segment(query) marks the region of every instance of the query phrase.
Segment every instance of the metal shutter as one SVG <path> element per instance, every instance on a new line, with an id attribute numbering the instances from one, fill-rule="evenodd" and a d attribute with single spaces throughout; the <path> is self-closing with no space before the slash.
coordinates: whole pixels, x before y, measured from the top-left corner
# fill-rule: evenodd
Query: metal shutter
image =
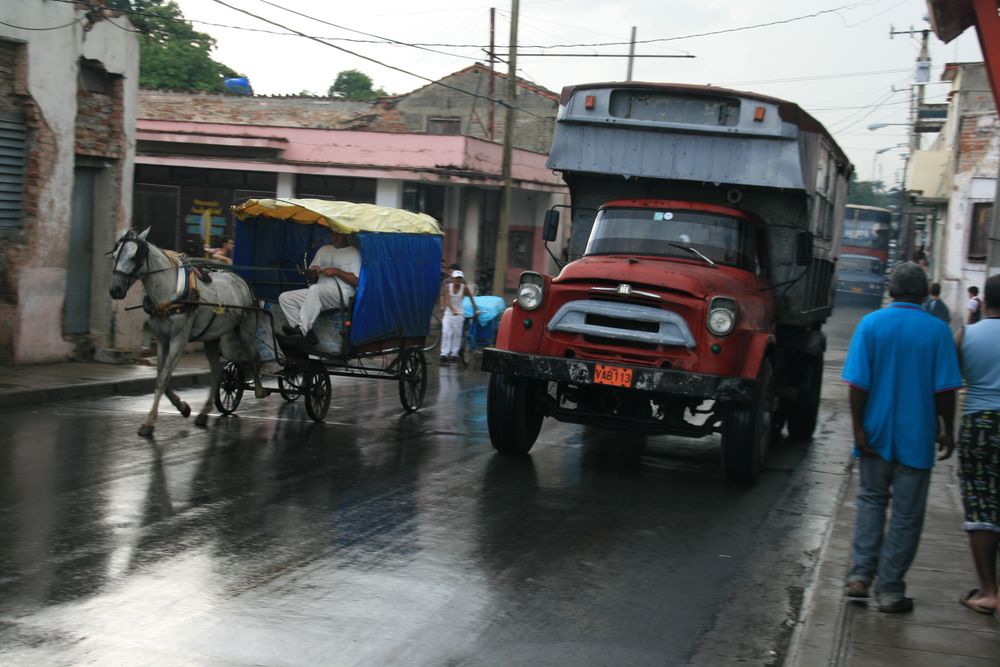
<path id="1" fill-rule="evenodd" d="M 24 183 L 27 158 L 27 130 L 23 118 L 20 114 L 0 113 L 0 227 L 20 227 L 22 223 L 24 198 Z"/>

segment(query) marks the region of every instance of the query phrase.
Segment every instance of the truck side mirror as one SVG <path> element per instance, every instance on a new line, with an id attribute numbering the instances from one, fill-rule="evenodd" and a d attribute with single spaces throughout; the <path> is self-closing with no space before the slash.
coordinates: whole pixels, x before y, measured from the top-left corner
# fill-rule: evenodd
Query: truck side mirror
<path id="1" fill-rule="evenodd" d="M 799 231 L 796 236 L 796 264 L 799 266 L 807 266 L 811 263 L 813 256 L 813 241 L 814 237 L 811 231 Z"/>
<path id="2" fill-rule="evenodd" d="M 545 212 L 542 233 L 542 239 L 547 242 L 551 242 L 556 240 L 558 232 L 558 228 L 560 215 L 558 211 L 554 209 L 550 209 Z"/>

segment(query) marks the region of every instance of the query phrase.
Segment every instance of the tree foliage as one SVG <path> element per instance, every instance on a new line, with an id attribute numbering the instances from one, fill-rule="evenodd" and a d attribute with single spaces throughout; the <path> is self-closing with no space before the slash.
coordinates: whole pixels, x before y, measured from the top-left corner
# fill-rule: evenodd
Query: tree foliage
<path id="1" fill-rule="evenodd" d="M 127 13 L 133 24 L 143 34 L 139 36 L 140 52 L 140 87 L 147 88 L 198 91 L 223 91 L 223 78 L 237 76 L 234 70 L 213 60 L 210 55 L 217 43 L 210 35 L 195 30 L 190 22 L 186 21 L 178 5 L 172 0 L 109 0 L 108 6 Z"/>
<path id="2" fill-rule="evenodd" d="M 342 70 L 328 90 L 328 95 L 356 100 L 370 100 L 387 94 L 383 89 L 372 90 L 373 82 L 371 78 L 358 70 Z"/>
<path id="3" fill-rule="evenodd" d="M 849 183 L 847 200 L 849 204 L 891 208 L 900 204 L 900 193 L 898 188 L 887 190 L 882 181 L 858 181 L 853 175 Z"/>

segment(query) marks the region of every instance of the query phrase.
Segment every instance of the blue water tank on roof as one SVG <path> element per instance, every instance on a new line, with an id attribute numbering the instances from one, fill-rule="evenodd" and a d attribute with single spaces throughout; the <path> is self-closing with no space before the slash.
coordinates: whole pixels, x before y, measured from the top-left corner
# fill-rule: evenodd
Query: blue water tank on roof
<path id="1" fill-rule="evenodd" d="M 247 77 L 243 76 L 240 77 L 226 78 L 223 83 L 227 92 L 241 95 L 253 95 L 253 90 Z"/>

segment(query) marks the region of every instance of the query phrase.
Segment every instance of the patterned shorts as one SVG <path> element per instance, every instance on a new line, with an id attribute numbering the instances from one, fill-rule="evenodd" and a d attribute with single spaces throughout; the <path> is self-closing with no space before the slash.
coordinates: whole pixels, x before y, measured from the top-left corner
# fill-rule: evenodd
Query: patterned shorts
<path id="1" fill-rule="evenodd" d="M 985 530 L 1000 532 L 1000 411 L 982 411 L 963 415 L 959 439 L 960 478 L 965 516 L 963 527 L 966 531 Z"/>

